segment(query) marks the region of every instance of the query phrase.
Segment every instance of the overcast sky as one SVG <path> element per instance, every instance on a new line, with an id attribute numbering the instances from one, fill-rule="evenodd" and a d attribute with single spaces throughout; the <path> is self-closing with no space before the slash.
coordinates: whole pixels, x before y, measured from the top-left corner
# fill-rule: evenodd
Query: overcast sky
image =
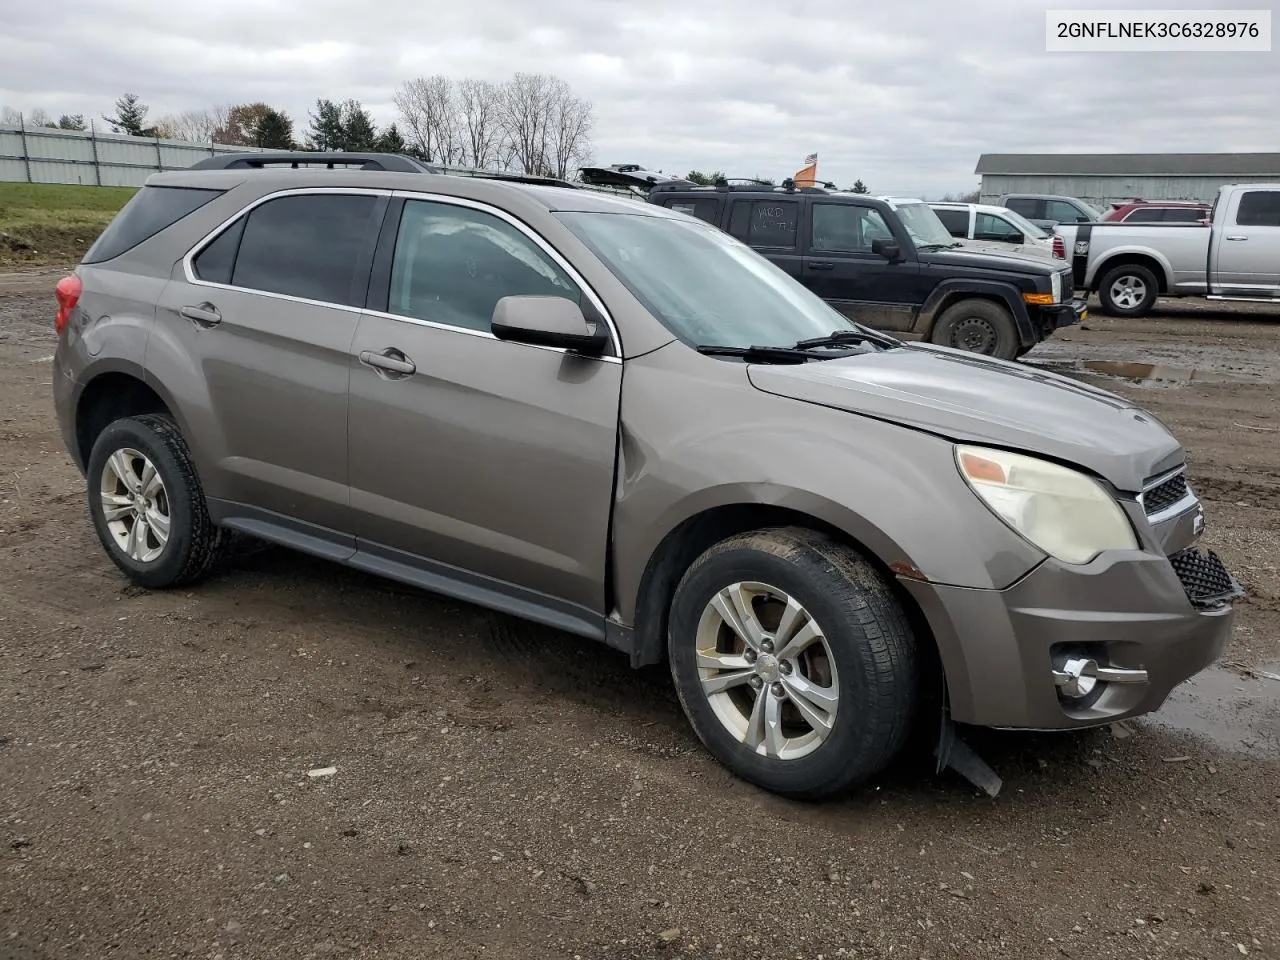
<path id="1" fill-rule="evenodd" d="M 933 196 L 977 186 L 974 168 L 980 152 L 1280 151 L 1280 53 L 1046 54 L 1045 8 L 1272 7 L 1274 0 L 1061 3 L 1038 0 L 905 0 L 894 2 L 719 0 L 675 3 L 664 0 L 469 0 L 460 4 L 414 0 L 199 0 L 62 0 L 45 4 L 10 1 L 0 38 L 0 105 L 101 117 L 123 91 L 137 92 L 151 108 L 148 118 L 217 103 L 264 100 L 289 112 L 301 134 L 316 97 L 361 99 L 381 125 L 395 119 L 392 92 L 405 79 L 438 73 L 501 80 L 520 70 L 557 73 L 595 106 L 595 162 L 633 162 L 671 172 L 721 169 L 731 176 L 790 176 L 810 151 L 819 152 L 818 176 L 846 186 L 861 177 L 873 192 Z"/>

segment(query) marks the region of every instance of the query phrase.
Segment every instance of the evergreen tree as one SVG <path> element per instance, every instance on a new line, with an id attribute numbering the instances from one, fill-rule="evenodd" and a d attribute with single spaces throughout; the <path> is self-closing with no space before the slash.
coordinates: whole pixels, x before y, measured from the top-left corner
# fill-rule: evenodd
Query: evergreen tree
<path id="1" fill-rule="evenodd" d="M 341 149 L 348 151 L 372 151 L 378 142 L 378 135 L 371 117 L 357 100 L 347 100 L 342 107 L 342 125 L 344 143 Z"/>
<path id="2" fill-rule="evenodd" d="M 293 149 L 293 134 L 292 121 L 287 115 L 273 108 L 268 108 L 259 119 L 253 132 L 253 137 L 256 146 L 269 149 L 288 150 Z"/>
<path id="3" fill-rule="evenodd" d="M 343 149 L 346 139 L 341 108 L 331 100 L 319 98 L 316 102 L 316 113 L 310 114 L 311 120 L 308 136 L 309 148 L 318 151 L 333 151 Z"/>
<path id="4" fill-rule="evenodd" d="M 402 154 L 406 151 L 405 141 L 399 132 L 394 122 L 385 129 L 378 138 L 376 148 L 378 152 Z"/>
<path id="5" fill-rule="evenodd" d="M 145 117 L 149 109 L 147 105 L 140 103 L 138 95 L 133 93 L 127 93 L 116 101 L 116 112 L 114 117 L 103 117 L 111 126 L 114 132 L 135 136 L 155 136 L 154 128 L 143 127 Z"/>

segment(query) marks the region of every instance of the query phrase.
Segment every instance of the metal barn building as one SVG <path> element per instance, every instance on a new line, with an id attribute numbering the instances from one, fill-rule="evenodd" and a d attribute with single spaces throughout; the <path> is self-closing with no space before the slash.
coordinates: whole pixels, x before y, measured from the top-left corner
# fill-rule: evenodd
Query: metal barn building
<path id="1" fill-rule="evenodd" d="M 996 203 L 1001 196 L 1014 193 L 1054 194 L 1077 197 L 1104 211 L 1109 203 L 1133 199 L 1213 201 L 1220 185 L 1238 182 L 1280 182 L 1280 153 L 1176 153 L 1168 154 L 982 154 L 974 171 L 981 176 L 981 203 Z"/>

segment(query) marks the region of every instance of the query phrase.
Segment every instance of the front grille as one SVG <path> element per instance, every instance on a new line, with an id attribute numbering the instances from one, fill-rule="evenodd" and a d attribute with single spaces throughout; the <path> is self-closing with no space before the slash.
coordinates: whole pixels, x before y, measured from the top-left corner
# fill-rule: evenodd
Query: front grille
<path id="1" fill-rule="evenodd" d="M 1179 472 L 1143 493 L 1143 504 L 1145 512 L 1149 516 L 1160 512 L 1177 503 L 1187 495 L 1188 489 L 1185 473 Z"/>
<path id="2" fill-rule="evenodd" d="M 1062 273 L 1061 279 L 1062 299 L 1066 302 L 1070 302 L 1074 296 L 1074 276 L 1072 271 L 1069 270 Z"/>
<path id="3" fill-rule="evenodd" d="M 1203 551 L 1192 548 L 1180 552 L 1168 558 L 1190 601 L 1196 606 L 1216 606 L 1241 595 L 1243 591 L 1213 551 Z"/>

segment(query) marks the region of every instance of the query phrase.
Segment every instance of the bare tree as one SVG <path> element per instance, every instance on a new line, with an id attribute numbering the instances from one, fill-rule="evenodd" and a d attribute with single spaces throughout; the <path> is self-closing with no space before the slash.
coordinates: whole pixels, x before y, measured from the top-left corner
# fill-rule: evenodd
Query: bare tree
<path id="1" fill-rule="evenodd" d="M 502 162 L 501 149 L 503 138 L 500 88 L 488 81 L 465 78 L 458 83 L 457 99 L 460 127 L 465 155 L 462 161 L 483 169 Z"/>
<path id="2" fill-rule="evenodd" d="M 30 115 L 25 119 L 28 125 L 34 127 L 51 127 L 56 126 L 51 119 L 47 111 L 42 108 L 37 107 L 31 111 Z"/>
<path id="3" fill-rule="evenodd" d="M 22 114 L 14 108 L 5 104 L 0 110 L 0 124 L 7 126 L 19 126 L 23 119 Z"/>
<path id="4" fill-rule="evenodd" d="M 570 167 L 584 162 L 590 155 L 590 133 L 593 121 L 591 104 L 574 96 L 567 82 L 555 75 L 518 73 L 502 87 L 501 111 L 508 152 L 512 159 L 525 173 L 565 178 Z"/>
<path id="5" fill-rule="evenodd" d="M 548 150 L 548 106 L 551 94 L 549 75 L 518 72 L 502 86 L 501 113 L 508 152 L 514 162 L 526 174 L 544 175 L 547 171 L 545 161 Z"/>
<path id="6" fill-rule="evenodd" d="M 570 169 L 589 164 L 591 157 L 591 145 L 590 136 L 594 121 L 591 103 L 575 96 L 567 83 L 559 78 L 553 78 L 550 84 L 551 96 L 548 105 L 549 150 L 544 158 L 546 168 L 560 179 L 567 179 Z"/>
<path id="7" fill-rule="evenodd" d="M 406 140 L 426 161 L 448 165 L 464 161 L 468 153 L 462 131 L 459 104 L 452 79 L 443 75 L 436 75 L 429 78 L 417 78 L 406 82 L 395 92 L 394 101 L 408 135 Z"/>

